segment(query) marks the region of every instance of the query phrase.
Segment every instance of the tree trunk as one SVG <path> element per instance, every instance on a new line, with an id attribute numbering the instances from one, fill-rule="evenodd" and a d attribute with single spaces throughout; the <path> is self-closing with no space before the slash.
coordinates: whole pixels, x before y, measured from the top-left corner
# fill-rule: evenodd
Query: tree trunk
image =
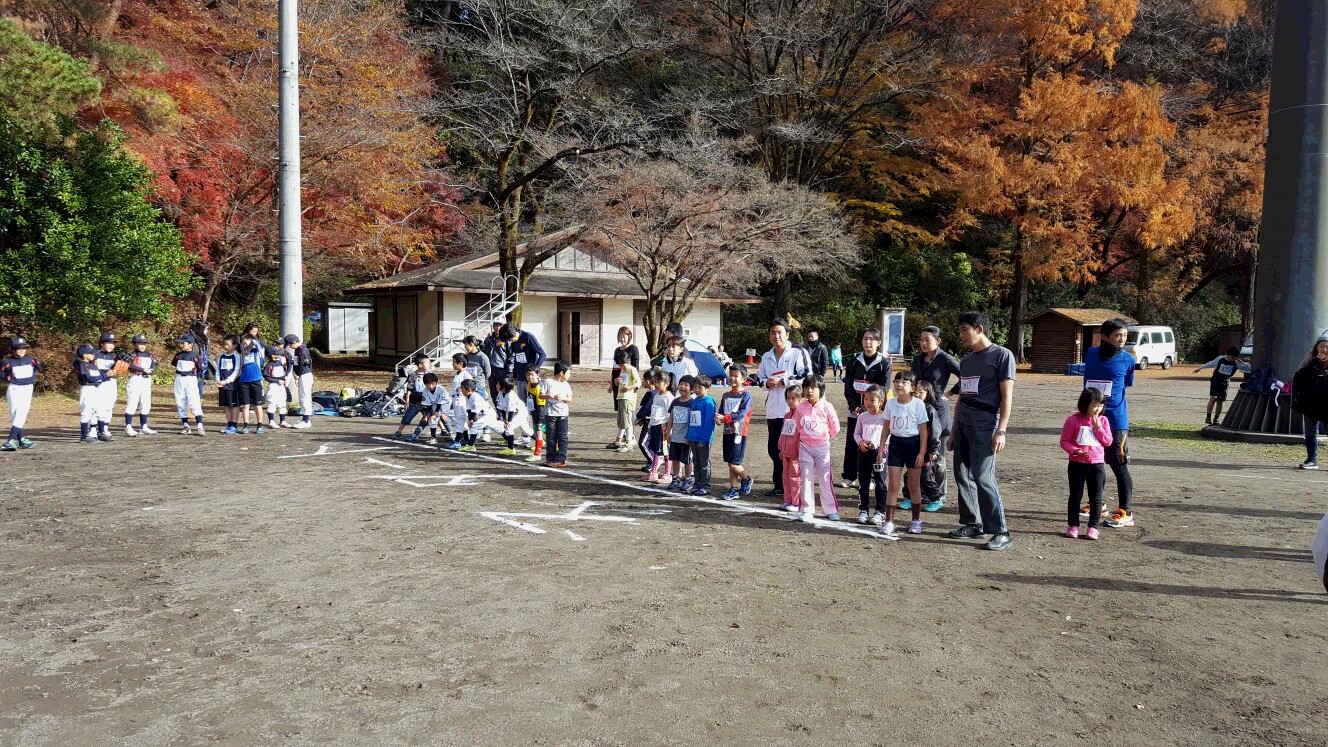
<path id="1" fill-rule="evenodd" d="M 772 289 L 773 293 L 772 309 L 774 319 L 787 319 L 791 312 L 791 277 L 784 275 L 775 282 Z"/>
<path id="2" fill-rule="evenodd" d="M 525 284 L 521 279 L 516 253 L 518 242 L 518 213 L 520 204 L 519 197 L 510 197 L 498 206 L 499 227 L 498 248 L 500 273 L 504 276 L 506 292 L 518 294 L 518 301 Z M 522 307 L 518 305 L 510 314 L 510 322 L 519 328 L 522 318 Z"/>
<path id="3" fill-rule="evenodd" d="M 1027 279 L 1024 267 L 1024 259 L 1022 255 L 1021 236 L 1016 231 L 1016 239 L 1012 258 L 1014 267 L 1011 303 L 1011 317 L 1009 347 L 1014 352 L 1017 362 L 1021 364 L 1026 362 L 1026 358 L 1023 329 L 1025 301 L 1027 286 Z"/>
<path id="4" fill-rule="evenodd" d="M 220 275 L 215 271 L 210 275 L 204 291 L 203 302 L 200 314 L 200 318 L 205 322 L 207 322 L 211 304 L 220 285 L 219 279 Z"/>

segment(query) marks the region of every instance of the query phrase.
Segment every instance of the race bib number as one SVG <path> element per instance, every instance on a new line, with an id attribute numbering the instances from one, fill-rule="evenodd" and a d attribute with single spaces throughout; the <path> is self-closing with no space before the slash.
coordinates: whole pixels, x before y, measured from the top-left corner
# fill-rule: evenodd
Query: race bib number
<path id="1" fill-rule="evenodd" d="M 781 383 L 780 386 L 783 386 L 782 380 L 786 377 L 787 371 L 783 370 L 773 372 L 768 378 L 767 381 L 767 386 L 770 380 L 777 378 L 781 379 Z"/>
<path id="2" fill-rule="evenodd" d="M 678 425 L 684 425 L 688 423 L 689 417 L 689 410 L 678 409 L 674 411 L 673 422 Z"/>
<path id="3" fill-rule="evenodd" d="M 95 362 L 98 368 L 104 371 L 108 370 L 114 366 L 116 360 L 112 359 L 98 358 Z"/>
<path id="4" fill-rule="evenodd" d="M 726 414 L 733 415 L 739 410 L 742 401 L 738 399 L 730 399 L 726 401 Z"/>
<path id="5" fill-rule="evenodd" d="M 690 416 L 689 425 L 698 427 L 702 425 L 702 416 L 700 410 L 692 410 L 688 412 Z"/>
<path id="6" fill-rule="evenodd" d="M 1235 366 L 1230 364 L 1221 364 L 1218 368 L 1219 373 L 1224 376 L 1232 376 L 1235 370 Z"/>
<path id="7" fill-rule="evenodd" d="M 524 352 L 515 354 L 514 359 L 515 363 L 522 364 L 527 364 L 527 357 Z"/>
<path id="8" fill-rule="evenodd" d="M 824 428 L 820 420 L 810 417 L 804 417 L 801 421 L 802 429 L 808 433 L 813 434 L 820 433 Z"/>
<path id="9" fill-rule="evenodd" d="M 1089 426 L 1080 426 L 1076 443 L 1081 446 L 1101 446 L 1100 442 Z"/>
<path id="10" fill-rule="evenodd" d="M 33 376 L 34 372 L 34 367 L 31 365 L 19 365 L 14 367 L 11 369 L 13 378 L 28 378 Z"/>
<path id="11" fill-rule="evenodd" d="M 975 376 L 971 377 L 961 377 L 961 394 L 966 395 L 978 394 L 980 377 Z"/>
<path id="12" fill-rule="evenodd" d="M 1100 380 L 1089 380 L 1086 384 L 1086 388 L 1095 388 L 1099 390 L 1104 398 L 1109 398 L 1111 395 L 1113 386 L 1113 382 Z"/>
<path id="13" fill-rule="evenodd" d="M 135 366 L 145 371 L 151 371 L 153 363 L 151 357 L 136 357 Z"/>
<path id="14" fill-rule="evenodd" d="M 177 372 L 184 374 L 192 374 L 195 369 L 195 362 L 191 360 L 181 360 L 177 362 L 176 367 Z"/>
<path id="15" fill-rule="evenodd" d="M 790 436 L 796 434 L 797 421 L 793 419 L 787 419 L 783 424 L 781 435 Z"/>
<path id="16" fill-rule="evenodd" d="M 858 379 L 853 381 L 852 385 L 855 392 L 861 394 L 866 392 L 871 387 L 871 382 L 864 380 Z"/>

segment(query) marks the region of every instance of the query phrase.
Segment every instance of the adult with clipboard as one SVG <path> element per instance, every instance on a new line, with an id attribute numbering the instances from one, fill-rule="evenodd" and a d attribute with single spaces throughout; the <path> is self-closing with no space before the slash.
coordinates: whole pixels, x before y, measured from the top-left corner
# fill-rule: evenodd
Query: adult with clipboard
<path id="1" fill-rule="evenodd" d="M 506 369 L 516 383 L 518 398 L 524 402 L 527 392 L 526 371 L 532 369 L 538 372 L 546 358 L 546 353 L 537 339 L 529 333 L 521 330 L 508 322 L 502 326 L 499 332 L 499 339 L 505 342 L 508 349 Z"/>

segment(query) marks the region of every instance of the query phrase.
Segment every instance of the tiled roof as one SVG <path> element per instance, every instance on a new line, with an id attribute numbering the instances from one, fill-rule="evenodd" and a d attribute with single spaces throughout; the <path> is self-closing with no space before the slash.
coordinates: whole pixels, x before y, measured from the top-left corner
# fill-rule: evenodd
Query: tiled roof
<path id="1" fill-rule="evenodd" d="M 1108 320 L 1118 318 L 1135 325 L 1136 320 L 1117 311 L 1108 309 L 1051 308 L 1031 317 L 1026 321 L 1031 322 L 1047 314 L 1055 314 L 1075 322 L 1083 326 L 1099 325 Z"/>

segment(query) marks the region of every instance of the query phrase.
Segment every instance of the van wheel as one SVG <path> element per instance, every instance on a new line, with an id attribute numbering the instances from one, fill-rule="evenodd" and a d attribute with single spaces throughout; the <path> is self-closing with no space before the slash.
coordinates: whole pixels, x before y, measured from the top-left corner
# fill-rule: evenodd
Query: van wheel
<path id="1" fill-rule="evenodd" d="M 1169 356 L 1163 360 L 1162 366 L 1163 370 L 1169 370 L 1172 366 L 1172 360 Z"/>
<path id="2" fill-rule="evenodd" d="M 1138 370 L 1147 370 L 1149 366 L 1149 362 L 1147 358 L 1140 358 L 1138 362 Z"/>

